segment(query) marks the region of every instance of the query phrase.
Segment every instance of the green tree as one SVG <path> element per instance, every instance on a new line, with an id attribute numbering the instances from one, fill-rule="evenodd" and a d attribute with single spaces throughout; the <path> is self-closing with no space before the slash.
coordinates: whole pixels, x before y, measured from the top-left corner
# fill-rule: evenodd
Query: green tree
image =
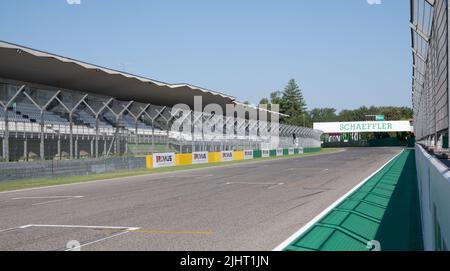
<path id="1" fill-rule="evenodd" d="M 334 122 L 338 120 L 338 117 L 336 113 L 337 110 L 334 108 L 315 108 L 310 111 L 310 121 L 314 123 L 315 122 Z"/>
<path id="2" fill-rule="evenodd" d="M 258 103 L 261 105 L 268 105 L 270 103 L 269 99 L 265 98 L 264 98 Z"/>
<path id="3" fill-rule="evenodd" d="M 283 93 L 279 91 L 274 91 L 276 92 L 272 92 L 270 95 L 271 104 L 276 104 L 281 105 L 283 102 Z"/>
<path id="4" fill-rule="evenodd" d="M 306 112 L 306 103 L 301 90 L 297 83 L 296 83 L 295 79 L 291 79 L 288 83 L 283 92 L 280 103 L 280 112 L 291 116 L 284 121 L 288 124 L 297 125 L 303 126 L 306 121 L 307 110 Z"/>

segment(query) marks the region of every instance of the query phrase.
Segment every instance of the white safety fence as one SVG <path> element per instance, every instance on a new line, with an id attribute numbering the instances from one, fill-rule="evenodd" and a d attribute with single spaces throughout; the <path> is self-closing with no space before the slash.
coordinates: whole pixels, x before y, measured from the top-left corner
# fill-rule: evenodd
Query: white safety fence
<path id="1" fill-rule="evenodd" d="M 430 251 L 445 251 L 449 249 L 450 241 L 450 174 L 449 167 L 433 156 L 427 153 L 423 146 L 417 145 L 416 150 L 416 161 L 418 177 L 420 203 L 421 205 L 421 212 L 424 246 L 425 250 Z"/>

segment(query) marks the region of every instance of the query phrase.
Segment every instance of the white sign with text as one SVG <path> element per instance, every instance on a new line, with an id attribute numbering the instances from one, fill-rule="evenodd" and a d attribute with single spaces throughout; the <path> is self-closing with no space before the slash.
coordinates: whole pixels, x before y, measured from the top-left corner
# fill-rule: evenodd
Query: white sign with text
<path id="1" fill-rule="evenodd" d="M 192 163 L 195 164 L 199 164 L 208 163 L 208 152 L 194 152 L 192 155 Z"/>
<path id="2" fill-rule="evenodd" d="M 156 168 L 172 166 L 175 166 L 175 153 L 156 153 L 154 154 L 153 155 L 153 167 Z"/>
<path id="3" fill-rule="evenodd" d="M 254 150 L 245 150 L 244 153 L 244 160 L 252 160 L 254 158 L 253 151 Z"/>
<path id="4" fill-rule="evenodd" d="M 232 151 L 222 151 L 221 154 L 222 161 L 233 161 L 234 159 L 234 152 Z"/>

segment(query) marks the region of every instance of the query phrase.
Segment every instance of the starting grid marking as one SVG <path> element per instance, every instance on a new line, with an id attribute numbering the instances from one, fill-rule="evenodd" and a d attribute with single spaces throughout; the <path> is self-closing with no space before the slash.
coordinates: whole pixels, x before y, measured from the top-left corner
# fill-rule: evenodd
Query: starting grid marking
<path id="1" fill-rule="evenodd" d="M 0 230 L 0 233 L 5 233 L 10 231 L 27 229 L 32 228 L 52 228 L 81 229 L 106 230 L 119 231 L 119 232 L 106 237 L 101 238 L 96 240 L 81 244 L 77 246 L 66 249 L 65 251 L 77 251 L 86 246 L 90 245 L 110 239 L 135 231 L 140 230 L 140 227 L 129 227 L 107 226 L 96 226 L 74 225 L 57 225 L 35 224 L 28 224 L 30 225 L 18 226 L 20 227 L 11 228 L 3 230 Z M 70 240 L 67 241 L 70 242 Z"/>
<path id="2" fill-rule="evenodd" d="M 97 226 L 75 225 L 67 225 L 33 224 L 26 225 L 17 227 L 1 230 L 0 229 L 0 233 L 6 233 L 11 231 L 28 229 L 33 228 L 39 228 L 72 229 L 82 229 L 101 230 L 105 230 L 116 231 L 118 232 L 109 236 L 85 243 L 77 245 L 78 246 L 68 248 L 64 251 L 79 251 L 83 247 L 87 246 L 104 241 L 130 233 L 160 234 L 179 235 L 209 235 L 213 233 L 209 231 L 199 231 L 165 230 L 147 230 L 136 227 L 107 226 Z M 68 245 L 69 243 L 72 241 L 68 241 Z"/>

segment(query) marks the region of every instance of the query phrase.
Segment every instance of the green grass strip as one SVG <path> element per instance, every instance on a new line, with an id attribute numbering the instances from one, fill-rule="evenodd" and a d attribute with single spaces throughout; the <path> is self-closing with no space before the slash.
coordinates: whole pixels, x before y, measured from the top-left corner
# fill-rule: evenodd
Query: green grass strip
<path id="1" fill-rule="evenodd" d="M 8 191 L 42 187 L 85 182 L 101 180 L 116 179 L 126 177 L 138 176 L 154 174 L 191 170 L 216 167 L 223 167 L 231 165 L 264 161 L 286 159 L 311 156 L 334 153 L 341 151 L 343 150 L 339 148 L 327 148 L 319 152 L 313 153 L 298 154 L 289 156 L 281 157 L 260 158 L 252 160 L 235 161 L 207 164 L 202 164 L 178 166 L 172 167 L 158 168 L 150 170 L 145 169 L 129 171 L 118 171 L 106 173 L 85 175 L 81 176 L 61 177 L 42 179 L 7 181 L 0 183 L 0 191 Z"/>

